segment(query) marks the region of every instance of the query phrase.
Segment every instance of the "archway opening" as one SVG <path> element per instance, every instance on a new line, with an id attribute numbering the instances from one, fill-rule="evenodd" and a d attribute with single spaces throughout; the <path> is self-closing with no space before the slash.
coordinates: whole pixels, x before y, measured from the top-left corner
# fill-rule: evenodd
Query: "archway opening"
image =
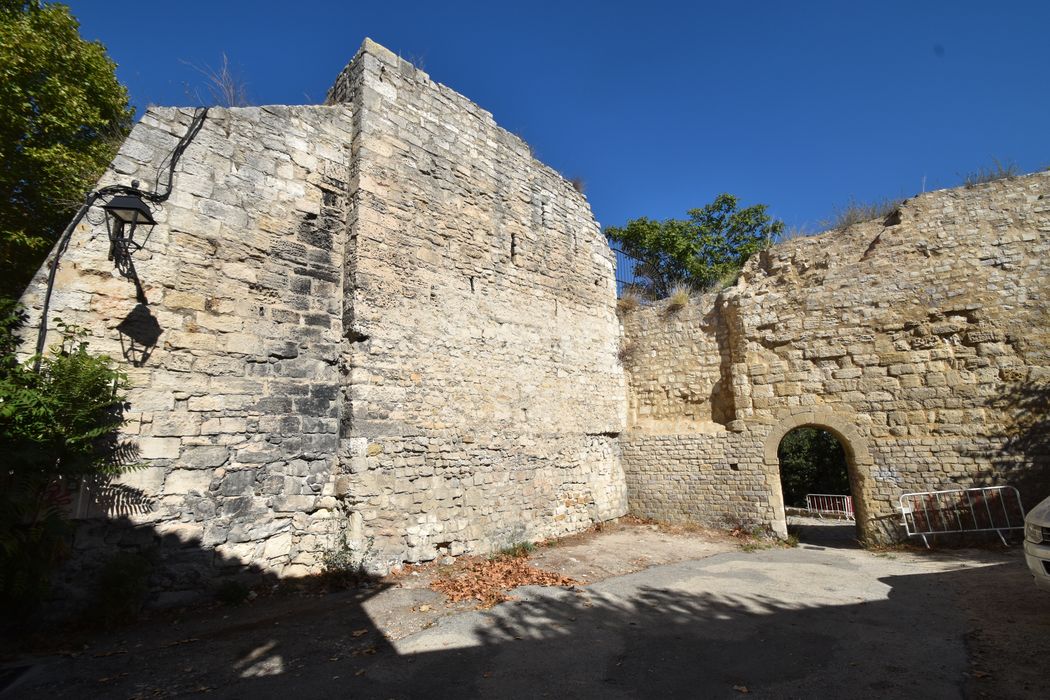
<path id="1" fill-rule="evenodd" d="M 857 532 L 847 450 L 845 445 L 830 431 L 818 426 L 805 425 L 789 430 L 781 439 L 777 449 L 781 487 L 789 531 L 798 536 L 800 541 L 812 544 L 850 546 L 857 544 Z"/>

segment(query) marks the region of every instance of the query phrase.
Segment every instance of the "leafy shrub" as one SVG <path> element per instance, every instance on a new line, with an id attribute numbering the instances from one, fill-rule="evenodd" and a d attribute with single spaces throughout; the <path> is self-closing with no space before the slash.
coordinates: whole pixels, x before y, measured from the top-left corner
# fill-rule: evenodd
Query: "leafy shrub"
<path id="1" fill-rule="evenodd" d="M 730 270 L 713 282 L 707 291 L 716 292 L 735 285 L 739 278 L 741 273 L 741 269 L 730 269 Z"/>
<path id="2" fill-rule="evenodd" d="M 124 396 L 128 378 L 106 357 L 88 352 L 84 329 L 55 320 L 61 340 L 40 361 L 39 371 L 34 371 L 35 356 L 20 363 L 17 357 L 18 333 L 27 315 L 9 303 L 0 307 L 0 449 L 5 459 L 0 475 L 0 607 L 25 614 L 46 596 L 50 574 L 65 555 L 69 528 L 67 512 L 73 494 L 83 479 L 111 477 L 133 467 L 134 446 L 119 441 L 117 431 L 123 423 Z"/>
<path id="3" fill-rule="evenodd" d="M 644 217 L 628 221 L 624 227 L 608 227 L 604 233 L 627 255 L 635 260 L 630 271 L 634 286 L 648 298 L 655 300 L 668 296 L 676 285 L 683 285 L 692 290 L 703 291 L 730 273 L 740 270 L 751 255 L 767 248 L 781 236 L 785 225 L 767 214 L 765 204 L 740 209 L 738 198 L 723 193 L 705 207 L 688 210 L 688 219 L 652 220 Z"/>

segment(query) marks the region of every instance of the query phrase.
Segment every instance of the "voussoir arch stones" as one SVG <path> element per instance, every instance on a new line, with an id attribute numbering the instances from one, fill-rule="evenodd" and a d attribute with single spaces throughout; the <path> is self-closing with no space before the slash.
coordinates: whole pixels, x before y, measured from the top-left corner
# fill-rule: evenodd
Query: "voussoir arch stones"
<path id="1" fill-rule="evenodd" d="M 771 423 L 763 440 L 763 463 L 770 489 L 774 516 L 772 527 L 779 536 L 786 536 L 787 532 L 783 495 L 780 481 L 778 448 L 783 437 L 793 429 L 808 426 L 828 430 L 839 440 L 845 450 L 858 528 L 858 536 L 866 540 L 873 527 L 869 514 L 871 510 L 871 480 L 870 476 L 874 461 L 868 446 L 868 439 L 858 431 L 856 414 L 827 407 L 813 407 L 798 407 L 781 413 L 775 422 Z"/>

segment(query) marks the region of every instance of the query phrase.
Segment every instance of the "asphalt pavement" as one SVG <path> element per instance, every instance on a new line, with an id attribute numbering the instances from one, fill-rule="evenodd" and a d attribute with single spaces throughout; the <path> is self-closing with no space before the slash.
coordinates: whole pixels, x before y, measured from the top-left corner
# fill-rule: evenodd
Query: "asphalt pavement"
<path id="1" fill-rule="evenodd" d="M 79 652 L 38 659 L 1 697 L 192 697 L 198 694 L 213 698 L 591 698 L 811 698 L 962 697 L 972 676 L 966 649 L 967 620 L 959 605 L 960 592 L 995 586 L 996 577 L 1024 576 L 1015 552 L 871 553 L 833 536 L 826 543 L 725 553 L 651 568 L 572 589 L 527 587 L 515 591 L 515 599 L 490 609 L 426 618 L 423 629 L 399 636 L 383 629 L 369 609 L 379 599 L 402 620 L 421 613 L 432 591 L 391 590 L 337 594 L 268 603 L 160 627 L 145 625 L 117 632 Z"/>

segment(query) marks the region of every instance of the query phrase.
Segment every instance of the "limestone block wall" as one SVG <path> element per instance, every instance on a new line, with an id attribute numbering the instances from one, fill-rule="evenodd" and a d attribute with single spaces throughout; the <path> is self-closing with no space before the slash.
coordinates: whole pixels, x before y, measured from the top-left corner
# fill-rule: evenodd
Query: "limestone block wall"
<path id="1" fill-rule="evenodd" d="M 416 561 L 445 552 L 486 551 L 516 542 L 563 534 L 626 512 L 626 502 L 616 436 L 623 428 L 623 374 L 617 360 L 618 330 L 612 256 L 584 198 L 559 174 L 535 160 L 524 141 L 497 126 L 490 114 L 379 46 L 369 43 L 328 95 L 331 102 L 352 104 L 359 123 L 354 148 L 359 157 L 358 202 L 354 218 L 353 285 L 346 298 L 347 338 L 341 359 L 347 378 L 343 452 L 353 539 L 376 538 L 375 547 L 390 559 Z"/>
<path id="2" fill-rule="evenodd" d="M 783 511 L 775 449 L 787 431 L 802 424 L 831 429 L 845 445 L 863 532 L 875 538 L 896 534 L 896 500 L 902 492 L 989 483 L 1017 485 L 1030 504 L 1050 491 L 1044 420 L 1050 374 L 1047 254 L 1050 247 L 1050 173 L 1039 174 L 923 195 L 910 200 L 888 218 L 781 244 L 750 261 L 737 285 L 715 298 L 694 299 L 693 307 L 670 315 L 657 308 L 641 310 L 623 322 L 627 341 L 656 350 L 634 356 L 628 370 L 632 407 L 642 400 L 674 409 L 673 402 L 651 400 L 651 368 L 675 362 L 674 325 L 699 327 L 713 314 L 723 317 L 727 332 L 719 351 L 727 357 L 733 409 L 725 461 L 752 475 L 747 487 L 767 491 L 760 503 L 740 498 L 738 515 L 782 529 Z M 704 438 L 693 431 L 680 433 L 666 458 L 668 435 L 656 441 L 652 429 L 638 420 L 623 447 L 631 501 L 657 517 L 686 518 L 699 511 L 718 518 L 726 511 L 718 490 L 736 488 L 719 461 L 700 462 L 690 449 Z M 670 397 L 690 383 L 691 356 L 665 375 Z M 666 479 L 685 480 L 707 506 L 683 506 Z M 679 345 L 678 354 L 691 355 L 692 345 Z"/>
<path id="3" fill-rule="evenodd" d="M 631 370 L 631 391 L 628 396 L 628 417 L 631 425 L 653 434 L 719 433 L 735 417 L 730 372 L 732 361 L 725 320 L 716 308 L 718 297 L 712 294 L 697 298 L 687 307 L 669 312 L 663 308 L 628 315 L 624 317 L 625 337 L 622 354 Z M 659 323 L 646 323 L 644 332 L 640 325 L 648 318 L 659 319 Z"/>
<path id="4" fill-rule="evenodd" d="M 152 583 L 172 599 L 202 587 L 219 571 L 255 570 L 288 577 L 318 571 L 324 554 L 347 534 L 377 568 L 569 532 L 626 512 L 626 499 L 616 434 L 624 427 L 624 382 L 618 362 L 612 257 L 583 197 L 476 106 L 368 40 L 336 84 L 330 106 L 212 109 L 177 167 L 171 197 L 154 212 L 159 224 L 133 260 L 145 303 L 107 259 L 106 221 L 97 207 L 78 227 L 60 266 L 49 316 L 87 327 L 92 348 L 115 357 L 131 377 L 126 437 L 137 443 L 143 468 L 89 494 L 87 518 L 77 532 L 75 564 L 65 571 L 69 583 L 83 586 L 96 566 L 122 544 L 153 549 L 158 564 Z M 191 122 L 193 109 L 149 109 L 100 181 L 156 188 L 166 158 Z M 24 296 L 35 329 L 46 282 L 45 265 Z"/>
<path id="5" fill-rule="evenodd" d="M 137 445 L 142 466 L 97 494 L 89 515 L 107 517 L 85 521 L 74 542 L 84 566 L 98 565 L 123 541 L 140 544 L 165 540 L 156 585 L 174 591 L 195 589 L 214 574 L 212 563 L 235 570 L 246 564 L 291 575 L 312 569 L 326 538 L 334 500 L 323 492 L 335 465 L 338 437 L 339 395 L 338 346 L 341 333 L 342 261 L 347 234 L 349 154 L 340 144 L 350 141 L 352 111 L 347 107 L 213 109 L 180 161 L 170 199 L 155 211 L 158 224 L 133 260 L 144 299 L 137 299 L 134 282 L 119 275 L 107 259 L 107 236 L 103 213 L 93 209 L 74 234 L 57 276 L 50 314 L 89 330 L 91 348 L 114 357 L 131 378 L 125 435 Z M 150 109 L 136 126 L 99 184 L 140 182 L 143 189 L 157 188 L 167 154 L 190 125 L 193 109 Z M 47 277 L 42 269 L 22 300 L 35 314 L 29 326 L 35 327 Z M 65 571 L 71 583 L 80 584 L 88 575 L 75 566 Z"/>

